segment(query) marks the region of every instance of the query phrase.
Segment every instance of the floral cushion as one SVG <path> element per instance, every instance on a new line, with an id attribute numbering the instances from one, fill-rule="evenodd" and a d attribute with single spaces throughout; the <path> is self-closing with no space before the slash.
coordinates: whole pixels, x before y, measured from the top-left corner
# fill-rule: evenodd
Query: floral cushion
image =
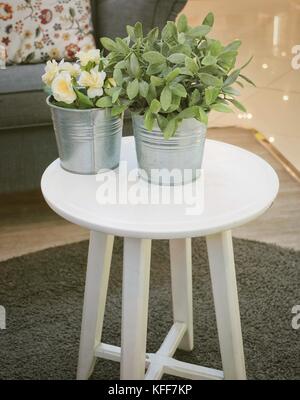
<path id="1" fill-rule="evenodd" d="M 92 32 L 91 11 L 90 0 L 60 0 L 56 1 L 50 0 L 8 0 L 3 2 L 0 1 L 0 45 L 4 46 L 6 53 L 6 61 L 8 64 L 33 63 L 44 62 L 49 59 L 54 59 L 59 60 L 63 58 L 73 60 L 77 51 L 82 50 L 86 51 L 92 48 L 96 48 Z"/>

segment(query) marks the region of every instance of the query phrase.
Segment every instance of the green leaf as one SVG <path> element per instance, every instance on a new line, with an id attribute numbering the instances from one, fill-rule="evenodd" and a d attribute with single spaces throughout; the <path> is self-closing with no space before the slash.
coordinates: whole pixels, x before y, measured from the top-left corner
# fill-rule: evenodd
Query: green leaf
<path id="1" fill-rule="evenodd" d="M 129 47 L 128 46 L 125 42 L 125 41 L 118 37 L 114 40 L 116 40 L 116 44 L 118 51 L 122 54 L 127 55 L 129 51 Z"/>
<path id="2" fill-rule="evenodd" d="M 184 75 L 193 76 L 193 73 L 190 72 L 188 68 L 185 67 L 180 69 L 181 70 L 181 74 Z"/>
<path id="3" fill-rule="evenodd" d="M 166 59 L 165 58 L 162 54 L 156 51 L 149 51 L 143 54 L 143 56 L 144 60 L 148 62 L 150 64 L 159 64 L 164 63 Z"/>
<path id="4" fill-rule="evenodd" d="M 57 101 L 53 100 L 50 102 L 57 106 L 62 108 L 75 109 L 77 108 L 75 104 L 74 103 L 68 104 L 61 101 Z"/>
<path id="5" fill-rule="evenodd" d="M 81 106 L 85 108 L 93 108 L 94 106 L 94 105 L 91 99 L 86 95 L 81 92 L 77 89 L 74 89 L 75 93 L 76 93 L 79 104 Z"/>
<path id="6" fill-rule="evenodd" d="M 222 53 L 234 51 L 237 51 L 238 49 L 241 45 L 241 41 L 240 40 L 236 40 L 232 42 L 224 48 Z"/>
<path id="7" fill-rule="evenodd" d="M 186 37 L 184 32 L 180 32 L 182 33 L 178 33 L 178 37 L 177 39 L 180 44 L 184 44 L 186 40 Z"/>
<path id="8" fill-rule="evenodd" d="M 122 60 L 123 61 L 119 61 L 114 67 L 114 69 L 125 69 L 127 66 L 126 61 Z"/>
<path id="9" fill-rule="evenodd" d="M 209 51 L 212 56 L 217 56 L 221 53 L 223 48 L 220 42 L 221 41 L 211 39 L 208 48 Z"/>
<path id="10" fill-rule="evenodd" d="M 197 116 L 198 115 L 198 111 L 199 107 L 197 106 L 191 106 L 193 107 L 189 107 L 180 112 L 177 117 L 180 119 L 184 119 L 193 118 Z"/>
<path id="11" fill-rule="evenodd" d="M 139 83 L 139 92 L 142 97 L 146 98 L 148 94 L 149 89 L 149 85 L 146 81 L 142 81 L 140 82 Z"/>
<path id="12" fill-rule="evenodd" d="M 134 76 L 137 77 L 139 76 L 140 72 L 140 67 L 139 62 L 135 54 L 133 52 L 130 57 L 130 69 Z"/>
<path id="13" fill-rule="evenodd" d="M 164 131 L 168 123 L 168 119 L 162 115 L 161 114 L 157 114 L 156 119 L 157 117 L 157 122 L 161 131 Z"/>
<path id="14" fill-rule="evenodd" d="M 150 105 L 150 109 L 151 113 L 155 114 L 159 112 L 161 108 L 160 102 L 156 99 L 153 99 Z"/>
<path id="15" fill-rule="evenodd" d="M 239 96 L 240 94 L 240 92 L 236 89 L 232 87 L 228 86 L 227 87 L 223 87 L 222 90 L 223 93 L 235 96 Z"/>
<path id="16" fill-rule="evenodd" d="M 193 74 L 197 73 L 199 69 L 199 67 L 195 61 L 195 60 L 189 57 L 185 57 L 185 67 Z"/>
<path id="17" fill-rule="evenodd" d="M 144 120 L 144 124 L 145 128 L 149 131 L 151 131 L 153 130 L 153 126 L 155 121 L 155 119 L 153 115 L 149 109 L 145 114 Z"/>
<path id="18" fill-rule="evenodd" d="M 111 110 L 111 116 L 116 116 L 122 114 L 126 109 L 127 108 L 126 105 L 113 105 L 112 109 Z"/>
<path id="19" fill-rule="evenodd" d="M 174 64 L 181 64 L 185 63 L 185 56 L 186 58 L 185 54 L 179 53 L 173 53 L 175 54 L 171 54 L 167 59 L 169 59 L 167 60 Z"/>
<path id="20" fill-rule="evenodd" d="M 176 95 L 173 95 L 172 98 L 172 102 L 170 106 L 167 110 L 168 113 L 171 113 L 175 111 L 178 111 L 180 106 L 181 99 L 182 98 Z"/>
<path id="21" fill-rule="evenodd" d="M 147 67 L 146 74 L 149 75 L 159 74 L 161 72 L 166 68 L 166 64 L 164 63 L 160 63 L 162 64 L 151 64 Z"/>
<path id="22" fill-rule="evenodd" d="M 170 120 L 167 125 L 163 132 L 165 140 L 166 139 L 168 139 L 174 135 L 176 131 L 178 123 L 176 119 L 174 118 Z"/>
<path id="23" fill-rule="evenodd" d="M 243 112 L 247 112 L 247 111 L 243 104 L 242 104 L 238 101 L 235 99 L 226 99 L 229 101 L 239 110 Z"/>
<path id="24" fill-rule="evenodd" d="M 210 74 L 206 73 L 199 73 L 199 77 L 201 82 L 208 86 L 222 87 L 222 80 Z"/>
<path id="25" fill-rule="evenodd" d="M 165 78 L 167 82 L 168 83 L 169 83 L 175 79 L 180 73 L 180 68 L 175 68 L 175 69 L 169 72 Z"/>
<path id="26" fill-rule="evenodd" d="M 134 27 L 134 34 L 136 39 L 141 38 L 143 37 L 143 33 L 142 24 L 139 22 L 137 22 Z"/>
<path id="27" fill-rule="evenodd" d="M 236 69 L 238 70 L 233 71 L 227 78 L 224 83 L 224 87 L 232 85 L 238 78 L 240 75 L 240 69 Z"/>
<path id="28" fill-rule="evenodd" d="M 113 91 L 112 98 L 112 103 L 115 103 L 118 99 L 122 89 L 121 87 L 115 87 Z"/>
<path id="29" fill-rule="evenodd" d="M 219 88 L 213 87 L 209 87 L 205 89 L 205 101 L 207 105 L 214 103 L 218 96 L 220 92 Z"/>
<path id="30" fill-rule="evenodd" d="M 138 94 L 139 90 L 139 81 L 137 79 L 133 79 L 135 80 L 129 82 L 127 86 L 127 94 L 129 99 L 131 100 L 135 98 Z"/>
<path id="31" fill-rule="evenodd" d="M 240 67 L 240 71 L 241 70 L 247 67 L 252 60 L 254 56 L 251 56 L 245 64 L 244 63 L 242 67 Z"/>
<path id="32" fill-rule="evenodd" d="M 122 86 L 123 80 L 123 75 L 121 69 L 117 68 L 115 68 L 113 74 L 113 78 L 115 81 L 117 85 Z"/>
<path id="33" fill-rule="evenodd" d="M 134 31 L 134 27 L 129 25 L 127 25 L 126 28 L 127 33 L 131 40 L 134 42 L 136 41 L 136 39 Z"/>
<path id="34" fill-rule="evenodd" d="M 90 72 L 91 69 L 95 67 L 95 63 L 93 61 L 89 61 L 86 66 L 80 68 L 83 70 Z"/>
<path id="35" fill-rule="evenodd" d="M 180 97 L 185 97 L 187 96 L 187 92 L 185 88 L 182 84 L 179 83 L 175 83 L 170 86 L 172 93 Z"/>
<path id="36" fill-rule="evenodd" d="M 217 62 L 217 58 L 211 55 L 208 55 L 204 57 L 201 62 L 203 66 L 215 65 Z"/>
<path id="37" fill-rule="evenodd" d="M 178 32 L 186 32 L 186 31 L 188 27 L 188 23 L 186 15 L 183 14 L 182 13 L 178 19 L 177 24 L 177 28 Z"/>
<path id="38" fill-rule="evenodd" d="M 255 83 L 253 82 L 247 77 L 241 74 L 240 73 L 240 77 L 249 83 L 253 86 L 256 87 Z"/>
<path id="39" fill-rule="evenodd" d="M 202 23 L 202 25 L 207 25 L 211 27 L 213 26 L 214 22 L 214 14 L 211 12 L 210 11 L 204 19 Z"/>
<path id="40" fill-rule="evenodd" d="M 228 106 L 222 103 L 216 103 L 211 106 L 211 109 L 219 112 L 230 113 L 232 113 L 233 112 L 231 108 Z"/>
<path id="41" fill-rule="evenodd" d="M 161 34 L 163 41 L 169 41 L 167 40 L 174 38 L 174 40 L 177 36 L 177 29 L 175 23 L 172 21 L 167 21 L 167 23 L 164 27 Z"/>
<path id="42" fill-rule="evenodd" d="M 159 34 L 159 29 L 156 27 L 152 29 L 147 35 L 148 42 L 149 44 L 153 44 L 157 39 Z"/>
<path id="43" fill-rule="evenodd" d="M 225 70 L 229 71 L 234 67 L 236 60 L 237 52 L 232 51 L 232 52 L 223 53 L 218 56 L 218 61 L 219 65 L 222 65 L 225 69 Z"/>
<path id="44" fill-rule="evenodd" d="M 160 97 L 160 102 L 163 109 L 165 111 L 169 108 L 172 102 L 172 93 L 169 87 L 167 85 L 162 91 Z"/>
<path id="45" fill-rule="evenodd" d="M 189 106 L 191 106 L 195 105 L 200 101 L 201 97 L 199 90 L 197 89 L 198 88 L 194 89 L 190 97 L 189 102 Z"/>
<path id="46" fill-rule="evenodd" d="M 103 96 L 105 97 L 101 97 L 96 103 L 96 106 L 100 108 L 104 108 L 111 107 L 112 105 L 112 101 L 111 97 L 107 96 Z"/>
<path id="47" fill-rule="evenodd" d="M 172 45 L 170 49 L 170 54 L 174 54 L 176 53 L 183 54 L 189 56 L 191 56 L 192 52 L 192 49 L 190 45 L 186 44 L 179 44 L 174 46 Z"/>
<path id="48" fill-rule="evenodd" d="M 107 37 L 103 37 L 99 39 L 102 45 L 106 50 L 111 51 L 117 51 L 118 49 L 116 43 L 111 39 Z"/>
<path id="49" fill-rule="evenodd" d="M 198 109 L 198 118 L 196 119 L 200 120 L 200 122 L 204 123 L 206 126 L 208 123 L 208 117 L 207 113 L 203 110 L 203 108 L 199 106 Z"/>
<path id="50" fill-rule="evenodd" d="M 163 78 L 152 75 L 150 78 L 150 80 L 153 86 L 158 87 L 164 85 L 165 82 Z"/>
<path id="51" fill-rule="evenodd" d="M 209 25 L 202 25 L 191 29 L 187 32 L 187 36 L 188 35 L 193 38 L 199 38 L 199 39 L 206 35 L 210 32 L 211 28 Z"/>
<path id="52" fill-rule="evenodd" d="M 157 97 L 157 94 L 155 86 L 153 86 L 150 82 L 149 87 L 148 93 L 146 99 L 148 104 L 150 105 L 152 100 Z"/>

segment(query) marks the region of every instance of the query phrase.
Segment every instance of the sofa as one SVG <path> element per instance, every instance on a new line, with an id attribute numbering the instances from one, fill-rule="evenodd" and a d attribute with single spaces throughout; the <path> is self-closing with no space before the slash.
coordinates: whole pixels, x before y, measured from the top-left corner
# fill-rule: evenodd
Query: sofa
<path id="1" fill-rule="evenodd" d="M 0 193 L 7 193 L 31 190 L 38 188 L 43 170 L 58 156 L 56 146 L 49 109 L 45 103 L 46 95 L 43 90 L 41 78 L 44 68 L 44 64 L 11 65 L 0 71 Z M 125 35 L 127 24 L 133 24 L 138 20 L 142 22 L 147 32 L 154 26 L 162 27 L 167 20 L 174 20 L 188 0 L 92 0 L 92 15 L 97 46 L 101 36 L 115 37 Z M 130 122 L 127 118 L 124 125 L 124 134 L 131 134 Z"/>

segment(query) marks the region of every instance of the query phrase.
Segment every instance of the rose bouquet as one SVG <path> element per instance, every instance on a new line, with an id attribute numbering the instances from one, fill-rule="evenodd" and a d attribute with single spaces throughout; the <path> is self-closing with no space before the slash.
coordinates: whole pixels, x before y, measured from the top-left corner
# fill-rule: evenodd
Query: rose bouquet
<path id="1" fill-rule="evenodd" d="M 73 109 L 86 109 L 102 107 L 101 103 L 99 103 L 99 99 L 103 96 L 104 91 L 114 87 L 115 83 L 114 79 L 108 75 L 105 69 L 107 62 L 105 58 L 98 49 L 93 49 L 86 52 L 80 50 L 76 55 L 77 61 L 73 63 L 62 60 L 58 63 L 54 60 L 48 61 L 45 67 L 45 72 L 42 79 L 46 86 L 47 92 L 51 95 L 50 102 L 59 107 Z M 112 115 L 117 115 L 123 111 L 117 113 L 115 109 Z M 106 103 L 104 108 L 111 106 Z"/>
<path id="2" fill-rule="evenodd" d="M 49 94 L 47 101 L 51 111 L 54 129 L 62 168 L 70 172 L 85 174 L 95 174 L 100 170 L 118 167 L 120 152 L 123 120 L 122 116 L 123 106 L 118 98 L 113 104 L 106 99 L 105 93 L 115 87 L 115 82 L 110 72 L 106 70 L 107 61 L 100 50 L 93 49 L 86 52 L 80 51 L 76 54 L 77 61 L 72 63 L 63 60 L 58 63 L 54 60 L 48 61 L 42 79 Z"/>

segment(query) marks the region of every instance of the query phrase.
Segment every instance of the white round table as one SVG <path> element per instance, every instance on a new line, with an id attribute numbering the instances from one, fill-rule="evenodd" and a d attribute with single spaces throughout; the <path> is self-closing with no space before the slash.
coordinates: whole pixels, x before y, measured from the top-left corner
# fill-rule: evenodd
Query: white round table
<path id="1" fill-rule="evenodd" d="M 80 175 L 69 173 L 61 168 L 57 159 L 44 172 L 41 183 L 42 192 L 49 206 L 62 217 L 91 231 L 89 249 L 77 379 L 87 379 L 92 372 L 96 357 L 100 357 L 121 362 L 121 379 L 160 379 L 164 373 L 195 379 L 246 379 L 231 233 L 231 229 L 256 218 L 269 208 L 277 194 L 279 185 L 277 176 L 271 166 L 257 156 L 243 149 L 224 143 L 210 140 L 206 141 L 202 173 L 198 180 L 188 185 L 171 187 L 152 185 L 138 178 L 137 165 L 133 137 L 122 138 L 120 169 L 96 175 Z M 192 273 L 191 252 L 191 237 L 206 236 L 223 371 L 181 362 L 172 357 L 178 347 L 188 351 L 193 349 Z M 151 244 L 151 239 L 169 239 L 174 323 L 159 350 L 153 354 L 146 354 L 146 344 Z M 124 236 L 123 292 L 122 297 L 122 339 L 121 348 L 101 342 L 101 337 L 114 236 Z"/>

